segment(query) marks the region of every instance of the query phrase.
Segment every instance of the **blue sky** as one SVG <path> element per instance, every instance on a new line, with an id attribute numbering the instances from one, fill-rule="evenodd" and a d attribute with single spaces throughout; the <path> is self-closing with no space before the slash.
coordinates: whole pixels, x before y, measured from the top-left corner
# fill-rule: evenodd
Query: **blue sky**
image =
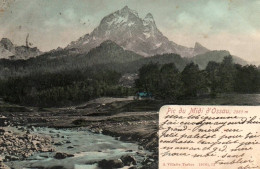
<path id="1" fill-rule="evenodd" d="M 260 0 L 159 0 L 72 0 L 0 0 L 0 38 L 5 37 L 9 38 L 15 43 L 20 45 L 25 43 L 26 34 L 30 32 L 30 41 L 43 51 L 53 49 L 59 46 L 64 47 L 72 41 L 77 39 L 83 35 L 92 31 L 99 23 L 102 18 L 107 15 L 128 5 L 132 9 L 137 11 L 140 17 L 144 17 L 149 11 L 153 15 L 156 23 L 161 32 L 171 40 L 179 44 L 190 47 L 194 46 L 194 42 L 198 42 L 210 49 L 223 50 L 228 50 L 233 54 L 252 62 L 260 63 L 260 58 L 259 54 L 260 46 Z"/>

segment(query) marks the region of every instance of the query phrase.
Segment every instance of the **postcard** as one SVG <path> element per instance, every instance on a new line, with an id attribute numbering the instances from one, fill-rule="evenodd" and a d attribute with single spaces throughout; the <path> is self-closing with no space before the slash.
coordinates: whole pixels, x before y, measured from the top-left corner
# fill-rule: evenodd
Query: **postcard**
<path id="1" fill-rule="evenodd" d="M 260 102 L 260 61 L 259 52 L 260 36 L 259 13 L 260 5 L 259 0 L 140 0 L 0 0 L 0 169 L 112 169 L 116 168 L 129 169 L 234 169 L 259 169 L 259 118 L 258 113 Z"/>

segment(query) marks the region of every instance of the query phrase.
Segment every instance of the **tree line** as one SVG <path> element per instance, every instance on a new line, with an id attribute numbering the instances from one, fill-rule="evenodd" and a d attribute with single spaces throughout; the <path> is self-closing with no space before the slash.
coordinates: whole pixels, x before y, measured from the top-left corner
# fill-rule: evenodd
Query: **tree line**
<path id="1" fill-rule="evenodd" d="M 157 63 L 150 63 L 145 65 L 139 69 L 139 77 L 135 83 L 137 91 L 145 91 L 150 92 L 156 97 L 161 99 L 165 99 L 174 100 L 182 98 L 195 97 L 203 95 L 208 95 L 215 96 L 219 93 L 256 93 L 260 92 L 260 70 L 256 66 L 252 65 L 241 66 L 241 65 L 233 63 L 232 56 L 226 56 L 221 63 L 210 61 L 207 66 L 204 70 L 200 70 L 198 65 L 197 65 L 192 62 L 186 65 L 182 72 L 177 69 L 174 63 L 171 63 L 160 65 Z"/>
<path id="2" fill-rule="evenodd" d="M 103 96 L 118 97 L 133 95 L 138 91 L 151 93 L 155 98 L 174 101 L 174 100 L 205 95 L 215 96 L 219 93 L 256 93 L 260 92 L 260 68 L 252 65 L 242 66 L 238 64 L 234 64 L 230 55 L 220 63 L 210 61 L 204 70 L 200 70 L 198 65 L 191 62 L 185 66 L 183 70 L 178 69 L 174 63 L 161 64 L 153 62 L 143 65 L 139 70 L 139 77 L 135 82 L 134 88 L 127 88 L 119 85 L 119 80 L 122 76 L 122 74 L 110 69 L 94 69 L 90 68 L 70 70 L 70 71 L 31 73 L 30 75 L 9 77 L 10 78 L 0 80 L 0 96 L 6 101 L 18 104 L 47 107 L 54 106 L 66 106 L 86 101 Z"/>
<path id="3" fill-rule="evenodd" d="M 39 74 L 39 73 L 21 77 L 12 77 L 6 80 L 0 81 L 0 96 L 6 101 L 18 104 L 30 105 L 31 106 L 41 106 L 45 107 L 58 106 L 66 106 L 82 102 L 99 97 L 106 96 L 111 96 L 115 97 L 128 95 L 129 89 L 118 85 L 119 78 L 121 77 L 121 74 L 114 71 L 97 71 L 87 70 L 83 71 L 76 70 L 70 71 L 55 73 L 47 73 Z"/>

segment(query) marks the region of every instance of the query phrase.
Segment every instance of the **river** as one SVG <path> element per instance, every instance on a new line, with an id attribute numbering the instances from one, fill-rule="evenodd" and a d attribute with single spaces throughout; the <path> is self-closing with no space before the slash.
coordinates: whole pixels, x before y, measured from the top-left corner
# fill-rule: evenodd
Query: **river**
<path id="1" fill-rule="evenodd" d="M 34 169 L 51 168 L 62 169 L 62 167 L 69 169 L 98 169 L 97 162 L 103 159 L 117 159 L 126 154 L 134 156 L 139 163 L 137 165 L 141 166 L 140 161 L 144 160 L 145 156 L 151 154 L 151 153 L 140 148 L 137 144 L 124 142 L 118 140 L 112 137 L 101 134 L 96 134 L 92 133 L 85 129 L 80 128 L 76 129 L 64 129 L 42 128 L 37 128 L 31 133 L 33 134 L 50 135 L 54 140 L 54 142 L 61 145 L 54 145 L 57 152 L 63 152 L 74 155 L 74 157 L 70 157 L 60 160 L 54 158 L 55 153 L 37 153 L 23 161 L 14 161 L 6 163 L 7 165 L 16 169 Z"/>

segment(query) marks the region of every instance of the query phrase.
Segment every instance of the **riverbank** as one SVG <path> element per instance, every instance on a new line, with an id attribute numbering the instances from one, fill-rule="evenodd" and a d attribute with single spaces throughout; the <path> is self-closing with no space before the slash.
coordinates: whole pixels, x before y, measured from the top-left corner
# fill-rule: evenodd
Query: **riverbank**
<path id="1" fill-rule="evenodd" d="M 106 165 L 110 165 L 113 160 L 121 159 L 123 155 L 132 155 L 136 160 L 136 165 L 126 167 L 124 163 L 125 168 L 152 168 L 148 166 L 154 165 L 157 169 L 158 151 L 157 131 L 158 121 L 158 113 L 155 111 L 144 111 L 132 112 L 130 109 L 136 109 L 143 110 L 152 103 L 147 102 L 149 105 L 134 106 L 129 106 L 133 101 L 128 99 L 121 100 L 121 98 L 117 99 L 103 98 L 88 103 L 82 107 L 82 105 L 66 108 L 52 108 L 50 109 L 25 107 L 24 111 L 16 112 L 1 112 L 8 120 L 7 124 L 12 126 L 20 132 L 28 132 L 31 134 L 39 130 L 39 128 L 56 130 L 63 133 L 67 130 L 74 131 L 70 133 L 70 135 L 79 134 L 79 130 L 84 130 L 85 133 L 80 134 L 85 135 L 90 132 L 98 136 L 101 135 L 106 140 L 110 140 L 115 145 L 111 148 L 114 150 L 120 149 L 120 144 L 136 144 L 135 148 L 131 149 L 126 148 L 122 150 L 124 153 L 116 153 L 117 155 L 111 158 L 105 156 L 101 159 L 97 159 L 90 161 L 83 160 L 78 161 L 80 165 L 77 165 L 77 168 L 87 163 L 88 167 L 97 167 L 96 165 L 104 166 L 105 160 L 108 160 Z M 82 151 L 82 146 L 78 147 L 73 144 L 67 143 L 65 142 L 73 142 L 73 139 L 65 134 L 56 133 L 56 134 L 69 140 L 58 141 L 58 143 L 52 140 L 51 142 L 55 149 L 66 145 L 66 151 L 61 151 L 62 153 L 73 154 L 72 148 Z M 88 145 L 93 142 L 92 147 L 99 146 L 99 141 L 92 141 L 87 139 L 77 135 L 77 143 L 84 139 L 84 144 Z M 69 162 L 55 160 L 52 162 L 53 166 L 59 164 L 66 168 L 75 168 L 75 166 L 71 166 Z M 23 159 L 13 159 L 6 163 L 10 166 L 16 167 L 21 165 Z M 96 150 L 95 156 L 106 151 L 107 143 L 105 147 L 100 147 Z M 54 140 L 57 136 L 50 133 L 42 133 L 42 131 L 38 134 L 50 136 Z M 39 160 L 43 156 L 35 157 L 34 155 L 40 152 L 33 152 L 29 159 L 34 157 L 34 160 Z M 55 156 L 54 152 L 48 152 L 48 161 Z M 45 166 L 41 163 L 35 167 L 43 166 L 45 168 L 49 168 L 52 166 Z M 124 110 L 130 110 L 131 112 L 127 112 Z M 111 154 L 111 151 L 105 152 Z M 26 162 L 28 163 L 28 158 L 26 158 Z M 98 163 L 103 160 L 102 164 Z M 117 144 L 113 142 L 117 140 Z M 55 150 L 56 154 L 59 151 Z M 77 124 L 80 120 L 82 122 Z M 10 104 L 8 107 L 12 107 Z M 70 161 L 68 157 L 67 161 Z M 147 153 L 142 153 L 148 151 Z"/>

